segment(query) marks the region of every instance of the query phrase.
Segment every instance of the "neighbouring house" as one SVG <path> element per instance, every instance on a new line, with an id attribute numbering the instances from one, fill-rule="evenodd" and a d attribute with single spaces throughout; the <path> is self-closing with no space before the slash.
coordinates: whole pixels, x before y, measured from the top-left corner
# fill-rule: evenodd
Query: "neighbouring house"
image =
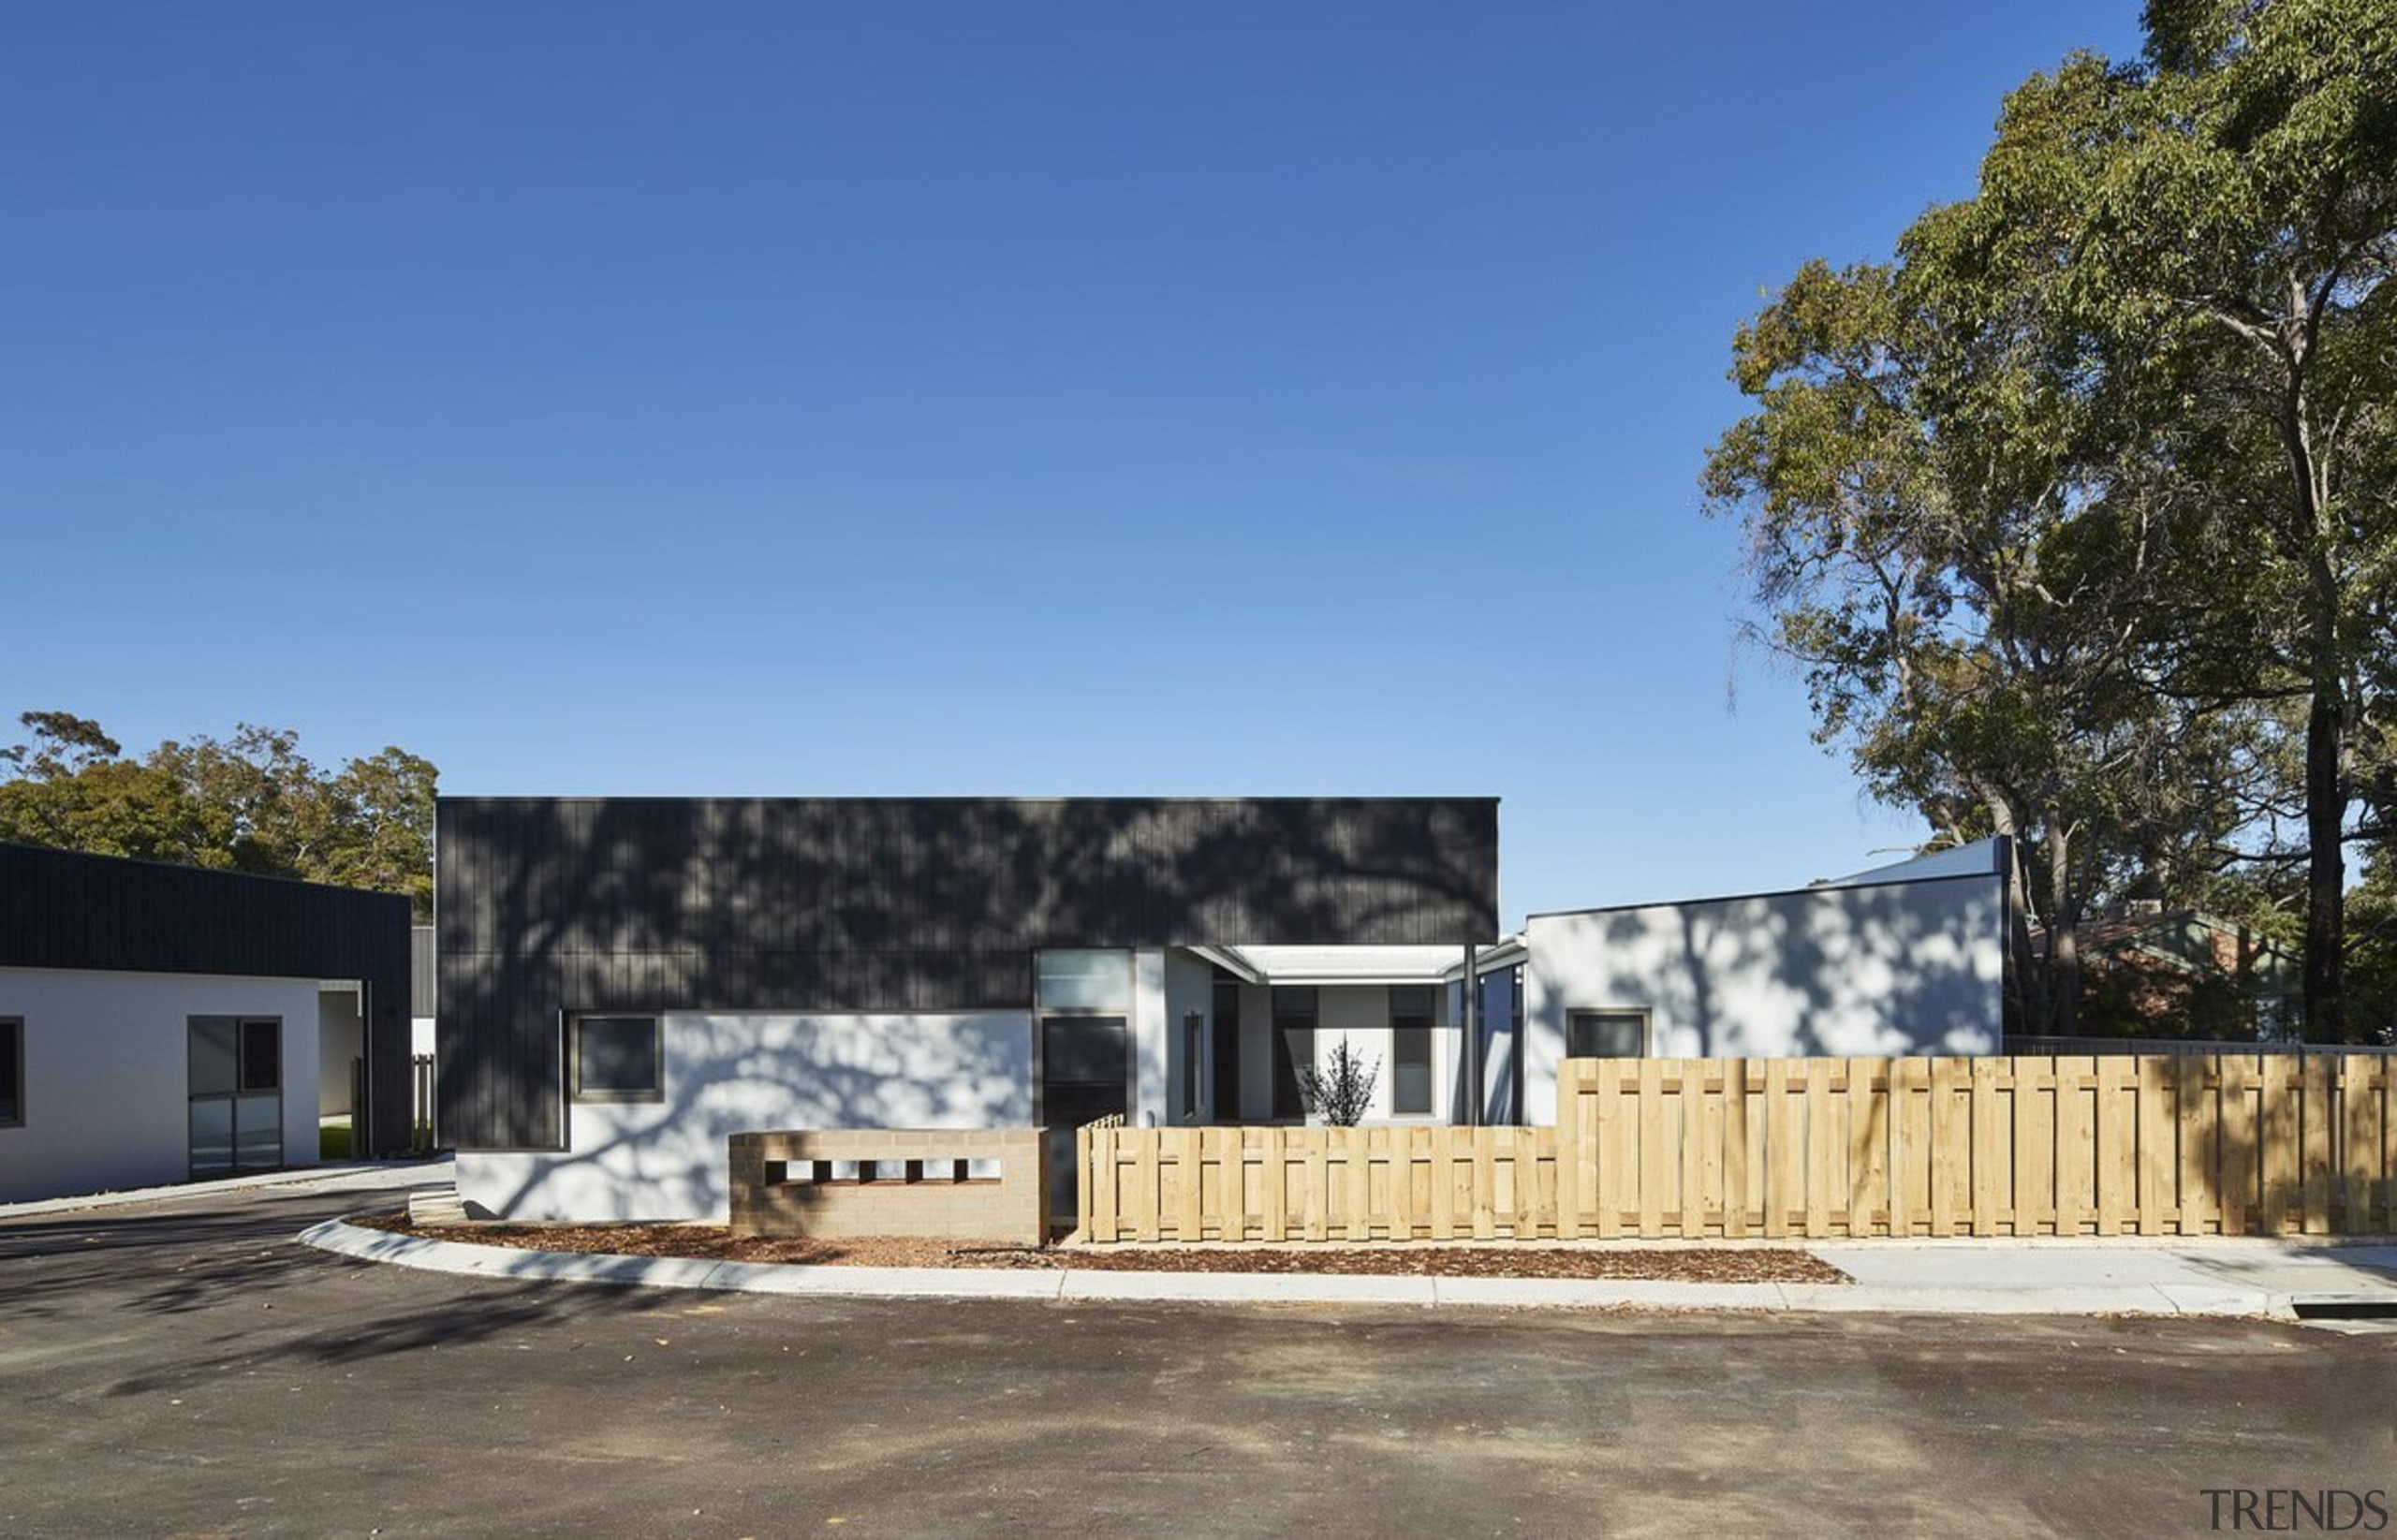
<path id="1" fill-rule="evenodd" d="M 2002 1049 L 2006 912 L 2004 843 L 1993 839 L 1801 888 L 1751 895 L 1533 915 L 1520 936 L 1488 955 L 1487 965 L 1521 969 L 1512 1041 L 1492 1052 L 1493 1065 L 1521 1066 L 1511 1112 L 1535 1124 L 1554 1122 L 1556 1064 L 1569 1057 L 1765 1057 L 1992 1053 Z M 1508 1019 L 1486 1006 L 1493 1027 Z"/>
<path id="2" fill-rule="evenodd" d="M 457 1147 L 461 1198 L 504 1217 L 588 1220 L 724 1217 L 731 1135 L 782 1129 L 1051 1127 L 1052 1202 L 1072 1204 L 1071 1129 L 1107 1114 L 1152 1126 L 1306 1122 L 1301 1078 L 1346 1043 L 1376 1066 L 1371 1122 L 1553 1122 L 1555 1067 L 1564 1054 L 1761 1055 L 1996 1051 L 2000 1046 L 2005 923 L 2001 855 L 1993 841 L 1792 892 L 1534 916 L 1520 935 L 1498 938 L 1495 799 L 443 799 L 437 818 L 437 1106 L 443 1140 Z"/>
<path id="3" fill-rule="evenodd" d="M 1109 1113 L 1146 1124 L 1299 1119 L 1297 1068 L 1335 1039 L 1382 1042 L 1388 1114 L 1436 1121 L 1458 1115 L 1469 1053 L 1444 970 L 1497 931 L 1497 804 L 1495 799 L 442 799 L 437 808 L 437 1108 L 442 1139 L 455 1147 L 461 1198 L 511 1218 L 644 1219 L 725 1216 L 728 1136 L 774 1129 L 1051 1127 L 1053 1202 L 1071 1203 L 1070 1129 Z"/>
<path id="4" fill-rule="evenodd" d="M 2080 925 L 2075 932 L 2082 976 L 2081 1031 L 2091 1035 L 2237 1041 L 2293 1039 L 2301 1011 L 2301 971 L 2299 960 L 2251 927 L 2192 909 L 2167 909 L 2154 901 L 2133 901 L 2116 912 Z M 2034 932 L 2034 946 L 2045 947 L 2045 932 Z"/>
<path id="5" fill-rule="evenodd" d="M 361 1151 L 394 1154 L 408 1145 L 409 904 L 405 897 L 0 843 L 0 1202 L 63 1196 L 316 1163 L 320 1116 L 350 1113 Z M 363 1062 L 364 1104 L 352 1107 L 353 1063 Z"/>

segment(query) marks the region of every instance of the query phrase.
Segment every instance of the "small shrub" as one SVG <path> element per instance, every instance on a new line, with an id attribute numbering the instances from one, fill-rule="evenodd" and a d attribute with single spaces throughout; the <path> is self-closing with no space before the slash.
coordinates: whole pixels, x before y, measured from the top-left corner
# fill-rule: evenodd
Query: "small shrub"
<path id="1" fill-rule="evenodd" d="M 1301 1068 L 1298 1072 L 1301 1100 L 1308 1113 L 1334 1126 L 1354 1126 L 1371 1107 L 1381 1063 L 1378 1056 L 1369 1061 L 1345 1039 L 1338 1044 L 1321 1069 Z"/>

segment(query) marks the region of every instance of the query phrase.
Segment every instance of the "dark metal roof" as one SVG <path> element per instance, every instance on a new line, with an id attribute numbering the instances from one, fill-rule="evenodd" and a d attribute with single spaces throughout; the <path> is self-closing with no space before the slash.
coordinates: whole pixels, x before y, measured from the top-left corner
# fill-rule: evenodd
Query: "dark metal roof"
<path id="1" fill-rule="evenodd" d="M 405 897 L 246 874 L 0 843 L 0 966 L 362 981 L 368 990 L 368 1049 L 375 1086 L 365 1149 L 381 1151 L 405 1147 L 407 1133 L 406 1053 L 411 985 L 408 963 L 409 902 Z"/>

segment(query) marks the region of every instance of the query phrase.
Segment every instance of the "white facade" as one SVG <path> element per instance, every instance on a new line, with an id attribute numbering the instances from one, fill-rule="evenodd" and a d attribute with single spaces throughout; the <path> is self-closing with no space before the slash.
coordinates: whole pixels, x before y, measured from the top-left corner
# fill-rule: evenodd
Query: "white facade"
<path id="1" fill-rule="evenodd" d="M 458 1191 L 464 1201 L 508 1219 L 581 1221 L 723 1219 L 728 1215 L 727 1147 L 731 1134 L 755 1130 L 1029 1126 L 1041 1120 L 1037 1011 L 933 1014 L 883 1013 L 668 1012 L 657 1018 L 663 1088 L 654 1101 L 566 1101 L 566 1150 L 555 1151 L 459 1151 Z M 1125 953 L 1131 990 L 1125 1010 L 1125 1118 L 1142 1127 L 1270 1120 L 1272 1064 L 1271 985 L 1242 984 L 1242 1088 L 1214 1085 L 1215 961 L 1198 950 L 1156 947 Z M 1462 1115 L 1462 1049 L 1453 1000 L 1436 967 L 1461 958 L 1461 948 L 1352 948 L 1346 960 L 1313 958 L 1301 975 L 1317 992 L 1316 1065 L 1325 1064 L 1343 1041 L 1382 1064 L 1368 1122 L 1447 1122 Z M 1433 1109 L 1403 1118 L 1393 1113 L 1390 988 L 1384 978 L 1433 988 Z"/>
<path id="2" fill-rule="evenodd" d="M 353 985 L 321 987 L 318 1001 L 318 1074 L 317 1107 L 319 1118 L 352 1115 L 352 1063 L 364 1054 L 364 1026 L 360 1008 L 360 990 Z"/>
<path id="3" fill-rule="evenodd" d="M 1211 1122 L 1214 1095 L 1212 1047 L 1213 1040 L 1213 968 L 1186 950 L 1175 949 L 1162 953 L 1156 1034 L 1148 1054 L 1163 1062 L 1162 1075 L 1142 1078 L 1138 1122 L 1164 1126 Z M 1185 1019 L 1195 1012 L 1201 1021 L 1201 1050 L 1195 1060 L 1189 1055 Z M 1145 987 L 1146 974 L 1135 975 Z"/>
<path id="4" fill-rule="evenodd" d="M 1462 967 L 1463 947 L 1390 946 L 1255 946 L 1223 949 L 1233 961 L 1261 975 L 1264 981 L 1241 985 L 1241 1082 L 1236 1099 L 1219 1103 L 1215 1122 L 1273 1122 L 1274 1032 L 1272 1005 L 1274 988 L 1304 987 L 1316 990 L 1317 1012 L 1310 1067 L 1321 1074 L 1344 1046 L 1378 1068 L 1364 1123 L 1431 1124 L 1463 1121 L 1467 1108 L 1463 1089 L 1465 1063 L 1459 998 L 1448 972 Z M 1431 1035 L 1431 1101 L 1428 1112 L 1397 1112 L 1395 1060 L 1390 993 L 1393 988 L 1429 988 L 1434 1013 Z"/>
<path id="5" fill-rule="evenodd" d="M 664 1095 L 654 1102 L 568 1102 L 566 1151 L 531 1152 L 461 1151 L 455 1159 L 460 1197 L 505 1217 L 530 1220 L 725 1220 L 728 1214 L 728 1140 L 736 1132 L 786 1129 L 985 1128 L 1032 1125 L 1033 1035 L 1027 1012 L 976 1014 L 847 1014 L 668 1013 L 661 1019 Z"/>
<path id="6" fill-rule="evenodd" d="M 1857 879 L 1777 894 L 1532 917 L 1525 929 L 1525 1115 L 1535 1123 L 1554 1122 L 1556 1074 L 1575 1011 L 1645 1014 L 1647 1054 L 1677 1057 L 1966 1054 L 2000 1052 L 2003 1041 L 2004 890 L 1990 850 L 1977 845 L 1978 857 L 1941 859 L 1927 877 L 1911 863 Z M 1977 860 L 1978 874 L 1954 874 Z"/>
<path id="7" fill-rule="evenodd" d="M 0 1201 L 23 1201 L 179 1182 L 191 1176 L 190 1019 L 199 1015 L 279 1019 L 283 1165 L 310 1166 L 318 1160 L 319 982 L 236 976 L 0 968 L 0 1017 L 22 1023 L 22 1123 L 0 1127 Z"/>

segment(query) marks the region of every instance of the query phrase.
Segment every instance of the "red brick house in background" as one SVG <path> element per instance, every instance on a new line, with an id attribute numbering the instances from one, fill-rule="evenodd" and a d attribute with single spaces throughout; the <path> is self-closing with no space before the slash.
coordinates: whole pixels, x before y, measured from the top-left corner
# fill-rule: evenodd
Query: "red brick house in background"
<path id="1" fill-rule="evenodd" d="M 2153 901 L 2135 901 L 2119 912 L 2083 924 L 2076 932 L 2083 974 L 2081 1029 L 2090 1035 L 2248 1041 L 2295 1038 L 2301 1018 L 2301 971 L 2297 959 L 2253 928 L 2191 909 L 2166 910 Z"/>

